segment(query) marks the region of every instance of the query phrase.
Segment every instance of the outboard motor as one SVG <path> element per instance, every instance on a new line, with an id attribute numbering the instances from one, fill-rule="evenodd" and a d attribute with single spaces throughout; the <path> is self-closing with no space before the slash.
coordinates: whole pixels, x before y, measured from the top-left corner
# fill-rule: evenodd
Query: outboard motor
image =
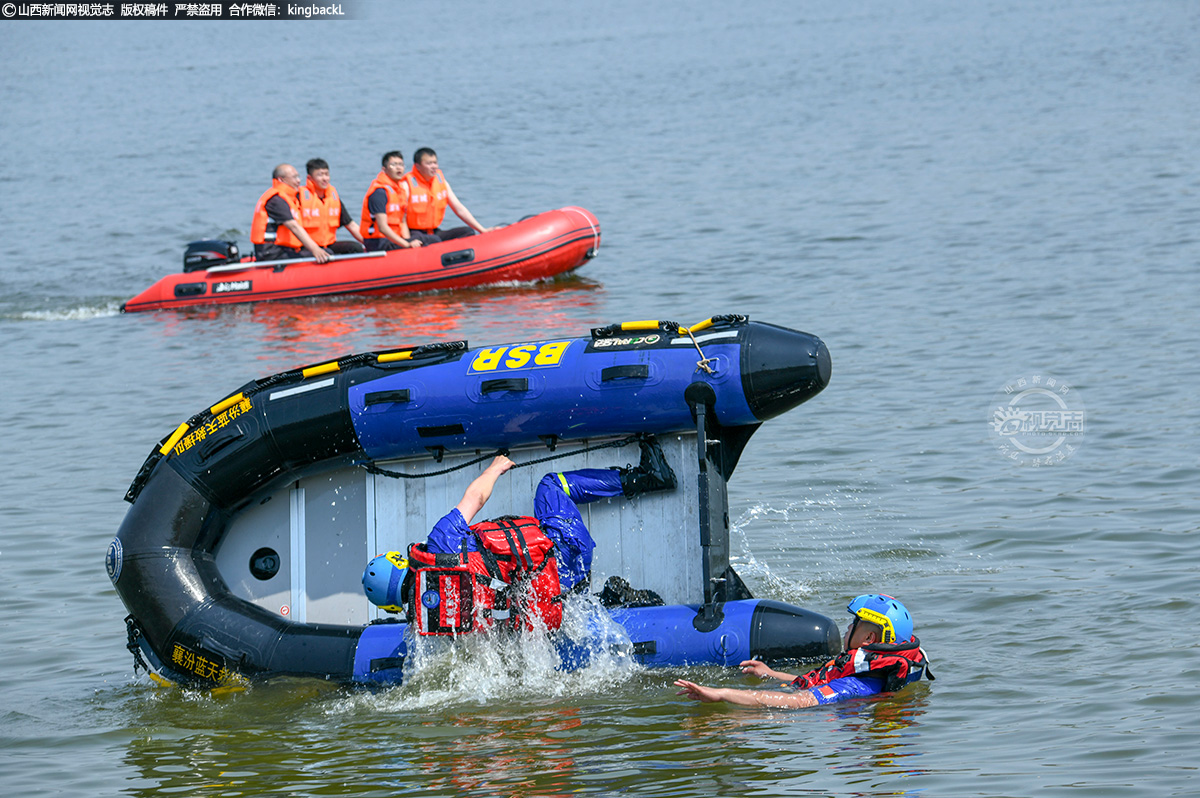
<path id="1" fill-rule="evenodd" d="M 240 262 L 240 253 L 236 242 L 217 240 L 202 240 L 188 243 L 183 258 L 183 271 L 186 273 L 223 265 Z"/>

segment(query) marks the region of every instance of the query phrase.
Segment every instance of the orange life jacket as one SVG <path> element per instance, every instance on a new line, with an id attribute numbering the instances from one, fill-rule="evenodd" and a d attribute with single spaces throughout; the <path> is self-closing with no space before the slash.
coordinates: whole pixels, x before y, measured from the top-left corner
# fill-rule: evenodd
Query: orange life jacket
<path id="1" fill-rule="evenodd" d="M 385 237 L 376 227 L 375 220 L 369 209 L 369 201 L 371 196 L 377 189 L 382 188 L 387 192 L 387 201 L 386 212 L 388 225 L 397 235 L 401 235 L 401 227 L 409 201 L 409 192 L 407 184 L 402 180 L 397 183 L 390 178 L 385 171 L 381 171 L 370 185 L 363 201 L 360 231 L 364 238 L 380 239 Z"/>
<path id="2" fill-rule="evenodd" d="M 340 225 L 342 209 L 339 194 L 331 184 L 326 190 L 324 200 L 318 193 L 318 188 L 310 177 L 307 185 L 300 189 L 299 196 L 302 215 L 301 224 L 319 246 L 326 247 L 335 242 L 337 237 L 337 230 Z"/>
<path id="3" fill-rule="evenodd" d="M 409 189 L 409 202 L 407 218 L 410 230 L 430 231 L 438 228 L 444 218 L 449 199 L 449 187 L 442 174 L 441 169 L 437 170 L 432 180 L 426 182 L 415 169 L 403 175 Z"/>
<path id="4" fill-rule="evenodd" d="M 401 599 L 406 605 L 410 621 L 420 635 L 454 635 L 486 631 L 494 627 L 535 629 L 535 621 L 547 630 L 557 630 L 562 624 L 561 588 L 552 542 L 542 531 L 538 519 L 531 517 L 505 517 L 470 526 L 479 544 L 479 550 L 452 554 L 429 552 L 424 544 L 413 544 L 408 551 L 409 572 L 401 589 Z"/>
<path id="5" fill-rule="evenodd" d="M 299 249 L 304 245 L 290 229 L 271 220 L 266 210 L 266 204 L 273 196 L 278 195 L 288 202 L 293 214 L 293 218 L 299 221 L 302 217 L 299 199 L 295 190 L 281 180 L 273 179 L 272 185 L 260 198 L 255 206 L 250 236 L 252 244 L 275 244 L 282 247 Z"/>

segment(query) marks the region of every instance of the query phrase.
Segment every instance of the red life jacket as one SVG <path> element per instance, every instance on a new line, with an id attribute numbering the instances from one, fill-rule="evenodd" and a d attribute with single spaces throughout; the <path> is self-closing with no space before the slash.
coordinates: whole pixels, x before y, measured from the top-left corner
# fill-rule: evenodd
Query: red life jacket
<path id="1" fill-rule="evenodd" d="M 542 532 L 537 518 L 508 516 L 470 526 L 479 544 L 479 550 L 453 554 L 431 553 L 422 542 L 408 547 L 409 573 L 400 595 L 408 610 L 409 621 L 421 635 L 453 635 L 486 631 L 494 627 L 535 629 L 535 622 L 549 630 L 558 629 L 562 624 L 561 589 L 552 541 Z"/>
<path id="2" fill-rule="evenodd" d="M 928 668 L 929 661 L 918 640 L 914 635 L 908 642 L 897 644 L 872 644 L 847 651 L 823 665 L 797 677 L 791 684 L 800 689 L 809 689 L 827 684 L 835 679 L 855 675 L 883 679 L 885 692 L 893 691 L 926 675 L 932 680 L 934 676 Z"/>

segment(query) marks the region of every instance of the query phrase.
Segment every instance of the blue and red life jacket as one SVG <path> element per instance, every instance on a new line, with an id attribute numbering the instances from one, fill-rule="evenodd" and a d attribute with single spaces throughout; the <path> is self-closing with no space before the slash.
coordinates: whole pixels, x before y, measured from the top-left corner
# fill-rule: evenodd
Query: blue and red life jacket
<path id="1" fill-rule="evenodd" d="M 882 679 L 884 692 L 893 691 L 924 676 L 932 680 L 934 676 L 928 667 L 929 661 L 917 638 L 913 636 L 907 642 L 896 644 L 872 644 L 849 650 L 823 665 L 793 679 L 792 685 L 800 689 L 809 689 L 827 684 L 833 680 L 849 676 L 857 676 Z"/>
<path id="2" fill-rule="evenodd" d="M 477 551 L 468 551 L 465 539 L 462 553 L 430 553 L 424 543 L 411 545 L 408 552 L 409 572 L 401 591 L 401 598 L 407 608 L 409 621 L 420 635 L 453 635 L 487 631 L 494 627 L 556 630 L 562 623 L 561 589 L 552 541 L 544 534 L 537 518 L 508 516 L 470 526 L 479 545 Z"/>

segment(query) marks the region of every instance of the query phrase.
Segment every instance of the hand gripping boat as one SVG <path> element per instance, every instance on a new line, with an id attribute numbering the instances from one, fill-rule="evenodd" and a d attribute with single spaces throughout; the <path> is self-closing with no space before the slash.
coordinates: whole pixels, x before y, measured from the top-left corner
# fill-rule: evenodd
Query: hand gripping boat
<path id="1" fill-rule="evenodd" d="M 406 624 L 381 617 L 362 592 L 359 575 L 371 556 L 421 541 L 497 449 L 507 451 L 519 465 L 498 483 L 484 515 L 527 514 L 537 480 L 546 472 L 638 461 L 631 434 L 654 433 L 678 476 L 677 489 L 581 506 L 596 545 L 591 585 L 615 576 L 661 596 L 666 605 L 614 608 L 610 616 L 627 630 L 635 657 L 645 665 L 734 664 L 753 655 L 776 660 L 827 657 L 841 649 L 837 626 L 827 618 L 781 602 L 754 599 L 729 564 L 728 481 L 749 438 L 761 424 L 820 393 L 830 379 L 830 353 L 815 336 L 737 316 L 717 316 L 688 329 L 672 322 L 637 322 L 594 329 L 590 335 L 472 349 L 461 341 L 354 355 L 253 381 L 182 424 L 155 447 L 125 496 L 132 505 L 106 555 L 107 571 L 128 610 L 129 646 L 137 661 L 165 680 L 204 686 L 284 675 L 316 677 L 346 683 L 399 682 L 407 653 Z"/>
<path id="2" fill-rule="evenodd" d="M 495 231 L 414 249 L 336 256 L 327 264 L 318 264 L 308 257 L 283 261 L 229 260 L 225 242 L 197 242 L 185 255 L 185 272 L 168 275 L 122 305 L 122 312 L 128 312 L 341 294 L 372 295 L 460 288 L 512 281 L 530 281 L 548 278 L 580 267 L 599 252 L 600 226 L 593 214 L 579 207 L 567 207 L 529 217 Z"/>

